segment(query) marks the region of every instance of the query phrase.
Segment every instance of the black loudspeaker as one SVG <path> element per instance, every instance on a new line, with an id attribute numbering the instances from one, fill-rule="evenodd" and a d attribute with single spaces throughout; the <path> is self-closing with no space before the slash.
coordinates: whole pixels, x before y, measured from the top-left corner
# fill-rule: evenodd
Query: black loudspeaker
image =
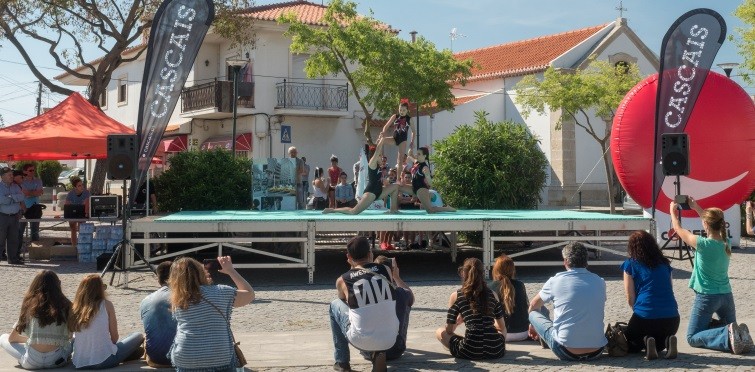
<path id="1" fill-rule="evenodd" d="M 107 140 L 108 174 L 108 179 L 113 180 L 124 180 L 131 179 L 135 170 L 136 144 L 136 135 L 114 134 L 116 135 L 108 135 Z"/>
<path id="2" fill-rule="evenodd" d="M 662 157 L 661 159 L 664 175 L 688 175 L 690 171 L 689 157 L 688 138 L 686 133 L 675 133 L 671 134 L 662 134 Z"/>

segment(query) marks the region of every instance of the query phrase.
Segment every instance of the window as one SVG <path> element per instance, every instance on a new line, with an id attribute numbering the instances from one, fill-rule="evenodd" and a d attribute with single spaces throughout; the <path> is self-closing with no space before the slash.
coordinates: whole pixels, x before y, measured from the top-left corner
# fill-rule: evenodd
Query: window
<path id="1" fill-rule="evenodd" d="M 107 108 L 107 87 L 104 92 L 100 95 L 99 101 L 99 105 L 103 110 Z"/>
<path id="2" fill-rule="evenodd" d="M 119 105 L 123 105 L 127 104 L 127 85 L 128 83 L 127 76 L 124 75 L 118 79 L 118 86 L 117 90 L 118 94 L 118 101 Z"/>

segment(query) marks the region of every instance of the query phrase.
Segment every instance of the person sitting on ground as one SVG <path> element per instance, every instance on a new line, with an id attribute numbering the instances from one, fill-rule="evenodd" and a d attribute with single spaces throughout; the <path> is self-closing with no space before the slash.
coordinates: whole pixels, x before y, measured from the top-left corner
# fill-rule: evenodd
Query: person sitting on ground
<path id="1" fill-rule="evenodd" d="M 666 358 L 673 359 L 677 357 L 677 339 L 675 335 L 679 327 L 680 319 L 677 303 L 674 296 L 670 262 L 668 258 L 664 257 L 654 237 L 646 231 L 636 231 L 630 235 L 627 247 L 629 258 L 620 266 L 623 272 L 624 286 L 628 304 L 634 310 L 625 333 L 630 353 L 638 353 L 645 348 L 647 360 L 656 359 L 662 350 L 667 349 Z"/>
<path id="2" fill-rule="evenodd" d="M 235 284 L 236 288 L 224 285 L 212 285 L 202 264 L 194 259 L 186 257 L 179 259 L 172 264 L 168 282 L 171 295 L 171 303 L 174 317 L 177 323 L 177 333 L 170 351 L 170 358 L 177 372 L 198 370 L 207 371 L 234 371 L 239 365 L 235 353 L 229 319 L 233 308 L 245 306 L 253 301 L 255 295 L 252 286 L 234 269 L 230 256 L 217 257 L 220 268 L 218 272 L 228 275 Z"/>
<path id="3" fill-rule="evenodd" d="M 406 349 L 406 344 L 411 307 L 413 306 L 415 299 L 413 292 L 404 281 L 400 278 L 398 265 L 396 258 L 389 258 L 381 255 L 375 258 L 374 263 L 385 266 L 390 269 L 391 274 L 390 278 L 392 283 L 396 288 L 396 314 L 399 320 L 399 333 L 393 346 L 386 351 L 386 360 L 392 360 L 401 357 Z M 366 352 L 361 353 L 368 358 L 371 356 Z"/>
<path id="4" fill-rule="evenodd" d="M 90 192 L 86 189 L 82 180 L 78 177 L 71 178 L 71 183 L 74 189 L 67 193 L 66 198 L 65 205 L 83 205 L 85 217 L 87 217 L 89 212 Z M 69 222 L 71 233 L 71 247 L 77 247 L 77 238 L 79 227 L 79 222 Z"/>
<path id="5" fill-rule="evenodd" d="M 484 279 L 484 271 L 482 262 L 476 258 L 467 258 L 459 269 L 462 284 L 461 288 L 453 292 L 450 297 L 445 327 L 436 329 L 436 338 L 447 348 L 454 357 L 473 360 L 502 358 L 505 353 L 506 326 L 503 307 L 494 294 L 487 286 Z M 467 328 L 464 337 L 455 334 L 455 329 L 463 322 Z"/>
<path id="6" fill-rule="evenodd" d="M 70 331 L 74 332 L 73 363 L 77 369 L 105 369 L 114 367 L 124 361 L 140 359 L 143 354 L 141 347 L 145 337 L 140 333 L 135 332 L 119 340 L 118 327 L 114 305 L 106 297 L 105 291 L 106 287 L 99 274 L 89 274 L 83 278 L 76 292 L 68 325 Z"/>
<path id="7" fill-rule="evenodd" d="M 55 272 L 48 270 L 42 270 L 33 279 L 22 301 L 20 314 L 10 334 L 0 335 L 0 346 L 12 356 L 20 365 L 24 369 L 40 369 L 61 367 L 67 364 L 72 351 L 71 334 L 67 324 L 72 305 L 70 300 L 62 292 L 60 279 Z"/>
<path id="8" fill-rule="evenodd" d="M 706 237 L 698 236 L 681 226 L 677 213 L 679 205 L 673 200 L 670 204 L 670 213 L 673 230 L 686 244 L 695 250 L 693 269 L 688 286 L 693 289 L 695 295 L 687 331 L 687 341 L 690 346 L 722 351 L 729 351 L 735 354 L 743 354 L 752 351 L 753 342 L 746 324 L 737 324 L 735 304 L 729 279 L 728 272 L 731 256 L 731 246 L 727 238 L 727 231 L 723 211 L 718 208 L 708 208 L 703 210 L 693 198 L 689 197 L 688 204 L 701 218 Z M 724 326 L 708 327 L 715 312 Z"/>
<path id="9" fill-rule="evenodd" d="M 563 261 L 566 271 L 549 278 L 540 291 L 532 300 L 529 307 L 530 338 L 542 340 L 541 344 L 547 345 L 560 360 L 569 361 L 585 361 L 597 358 L 601 355 L 607 342 L 604 332 L 604 310 L 606 299 L 606 284 L 602 278 L 587 270 L 588 260 L 588 251 L 580 242 L 573 242 L 566 245 L 562 250 Z M 552 321 L 541 310 L 544 304 L 554 302 L 554 317 Z"/>
<path id="10" fill-rule="evenodd" d="M 352 207 L 356 205 L 356 202 L 354 194 L 354 190 L 351 184 L 347 183 L 347 174 L 342 171 L 339 177 L 339 182 L 335 189 L 336 207 Z"/>
<path id="11" fill-rule="evenodd" d="M 374 264 L 369 241 L 366 237 L 357 236 L 348 241 L 346 259 L 352 268 L 337 279 L 336 284 L 338 298 L 331 302 L 329 312 L 331 329 L 334 343 L 334 369 L 338 371 L 351 371 L 349 343 L 361 351 L 370 353 L 374 371 L 386 372 L 386 351 L 394 346 L 398 337 L 400 324 L 396 307 L 397 290 L 391 285 L 386 265 Z"/>
<path id="12" fill-rule="evenodd" d="M 168 282 L 172 261 L 163 261 L 157 266 L 155 271 L 160 288 L 143 299 L 140 305 L 140 313 L 145 332 L 145 345 L 147 361 L 149 366 L 157 368 L 170 368 L 171 364 L 168 354 L 175 338 L 177 330 L 177 324 L 171 311 L 171 307 L 170 298 L 171 294 L 168 286 Z"/>
<path id="13" fill-rule="evenodd" d="M 494 280 L 490 287 L 498 297 L 504 308 L 504 318 L 506 326 L 506 341 L 508 342 L 525 340 L 529 338 L 528 331 L 529 326 L 528 313 L 528 306 L 529 302 L 524 283 L 515 278 L 516 272 L 514 261 L 505 254 L 501 254 L 495 261 L 492 271 L 492 276 Z"/>
<path id="14" fill-rule="evenodd" d="M 378 161 L 382 156 L 385 140 L 379 137 L 375 151 L 368 164 L 367 177 L 367 185 L 362 196 L 357 205 L 352 208 L 346 207 L 338 208 L 334 209 L 330 208 L 326 208 L 322 213 L 329 213 L 358 214 L 369 207 L 375 200 L 384 200 L 390 196 L 390 213 L 397 213 L 399 204 L 395 201 L 398 188 L 398 184 L 392 184 L 384 187 L 382 183 L 383 179 L 378 168 Z"/>

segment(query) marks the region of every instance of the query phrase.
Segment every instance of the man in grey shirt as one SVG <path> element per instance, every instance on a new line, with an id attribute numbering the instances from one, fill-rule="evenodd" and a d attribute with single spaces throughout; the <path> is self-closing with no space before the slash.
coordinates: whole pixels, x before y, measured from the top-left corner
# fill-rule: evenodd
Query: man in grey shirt
<path id="1" fill-rule="evenodd" d="M 567 361 L 585 361 L 599 357 L 607 343 L 604 333 L 604 308 L 606 300 L 606 288 L 605 281 L 597 275 L 587 270 L 588 256 L 587 250 L 580 242 L 572 242 L 565 246 L 562 251 L 566 271 L 557 274 L 549 279 L 538 294 L 532 300 L 529 307 L 530 335 L 533 339 L 540 339 L 542 344 L 547 345 L 559 359 Z M 547 315 L 540 311 L 544 304 L 553 301 L 554 311 L 554 320 L 550 320 Z"/>

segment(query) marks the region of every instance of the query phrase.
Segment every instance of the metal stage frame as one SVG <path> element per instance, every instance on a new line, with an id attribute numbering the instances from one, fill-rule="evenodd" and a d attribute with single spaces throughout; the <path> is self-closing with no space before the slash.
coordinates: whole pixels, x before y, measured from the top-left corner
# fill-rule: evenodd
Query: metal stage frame
<path id="1" fill-rule="evenodd" d="M 218 255 L 223 255 L 224 248 L 231 248 L 275 258 L 283 262 L 273 263 L 235 263 L 236 268 L 304 268 L 308 270 L 309 284 L 313 283 L 315 267 L 315 236 L 320 232 L 377 231 L 394 231 L 451 232 L 451 258 L 455 263 L 458 250 L 455 232 L 464 231 L 482 232 L 483 237 L 483 261 L 487 275 L 495 258 L 495 242 L 555 242 L 541 247 L 525 247 L 509 256 L 513 258 L 563 246 L 571 241 L 582 241 L 599 256 L 603 251 L 626 256 L 626 252 L 601 246 L 600 242 L 626 242 L 631 232 L 638 230 L 655 231 L 654 220 L 639 216 L 628 216 L 576 211 L 464 210 L 453 213 L 428 214 L 424 211 L 402 211 L 398 214 L 387 214 L 383 211 L 366 211 L 359 215 L 323 214 L 319 211 L 302 211 L 283 212 L 231 211 L 181 212 L 167 216 L 152 216 L 128 221 L 127 235 L 132 244 L 143 244 L 143 255 L 150 262 L 202 250 L 217 249 Z M 254 243 L 299 243 L 301 248 L 297 256 L 289 256 L 254 248 Z M 172 253 L 151 258 L 149 245 L 160 244 L 188 243 L 196 246 Z M 527 261 L 519 259 L 517 265 L 533 266 L 542 265 L 561 265 L 562 261 Z M 173 233 L 205 233 L 204 237 L 165 237 Z M 591 261 L 591 265 L 615 265 L 620 261 Z M 128 265 L 135 268 L 133 252 L 127 250 Z M 560 236 L 564 231 L 578 236 Z M 276 236 L 280 232 L 290 236 Z M 243 236 L 252 233 L 256 236 Z"/>

